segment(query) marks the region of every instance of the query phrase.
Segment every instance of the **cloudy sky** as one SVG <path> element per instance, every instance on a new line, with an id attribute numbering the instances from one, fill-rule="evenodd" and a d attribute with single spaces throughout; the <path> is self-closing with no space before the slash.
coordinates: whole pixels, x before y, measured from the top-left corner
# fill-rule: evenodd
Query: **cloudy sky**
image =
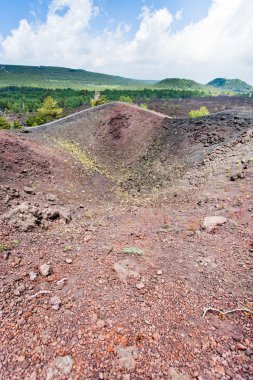
<path id="1" fill-rule="evenodd" d="M 191 78 L 204 83 L 216 77 L 242 78 L 253 85 L 253 0 L 108 0 L 1 0 L 0 21 L 0 64 L 49 65 L 71 67 L 142 79 L 161 79 L 167 77 L 178 77 Z"/>

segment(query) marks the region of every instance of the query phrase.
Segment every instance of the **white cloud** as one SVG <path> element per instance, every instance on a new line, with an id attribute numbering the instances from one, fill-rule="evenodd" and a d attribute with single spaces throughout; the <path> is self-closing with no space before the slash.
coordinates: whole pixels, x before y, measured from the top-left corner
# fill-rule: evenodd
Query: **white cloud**
<path id="1" fill-rule="evenodd" d="M 99 34 L 90 28 L 90 21 L 98 14 L 98 8 L 94 6 L 92 0 L 52 0 L 49 7 L 46 22 L 30 23 L 26 20 L 21 20 L 17 29 L 13 30 L 7 38 L 0 40 L 0 62 L 6 63 L 65 66 L 141 78 L 157 79 L 170 76 L 183 77 L 189 77 L 204 82 L 217 76 L 238 77 L 253 83 L 252 69 L 253 61 L 253 0 L 213 0 L 207 16 L 199 22 L 190 24 L 178 32 L 172 32 L 173 23 L 182 16 L 181 10 L 174 17 L 167 8 L 152 10 L 144 6 L 139 17 L 139 27 L 133 38 L 129 37 L 130 26 L 123 24 L 117 26 L 114 30 L 108 28 Z"/>
<path id="2" fill-rule="evenodd" d="M 178 22 L 179 21 L 182 19 L 183 13 L 183 9 L 181 9 L 178 11 L 177 12 L 175 16 L 175 18 Z"/>

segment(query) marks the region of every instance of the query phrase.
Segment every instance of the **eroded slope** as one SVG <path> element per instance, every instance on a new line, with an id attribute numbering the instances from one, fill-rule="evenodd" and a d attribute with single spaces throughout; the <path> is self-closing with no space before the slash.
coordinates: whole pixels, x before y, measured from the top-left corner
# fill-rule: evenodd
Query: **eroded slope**
<path id="1" fill-rule="evenodd" d="M 166 116 L 121 103 L 112 103 L 107 105 L 84 111 L 53 123 L 30 130 L 32 137 L 44 138 L 52 144 L 71 154 L 76 159 L 80 161 L 89 174 L 98 173 L 125 189 L 133 193 L 140 192 L 152 192 L 171 185 L 177 180 L 182 179 L 186 173 L 206 159 L 214 151 L 232 144 L 252 128 L 252 110 L 228 111 L 212 115 L 207 117 L 194 120 L 184 119 L 173 119 Z"/>

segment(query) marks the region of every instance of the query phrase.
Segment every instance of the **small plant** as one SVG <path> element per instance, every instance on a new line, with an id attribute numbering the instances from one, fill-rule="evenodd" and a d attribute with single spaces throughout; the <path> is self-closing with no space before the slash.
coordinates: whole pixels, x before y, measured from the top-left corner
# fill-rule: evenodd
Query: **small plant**
<path id="1" fill-rule="evenodd" d="M 0 129 L 11 129 L 11 125 L 4 117 L 0 116 Z"/>
<path id="2" fill-rule="evenodd" d="M 201 117 L 209 115 L 209 111 L 207 107 L 203 106 L 201 107 L 197 110 L 193 110 L 188 113 L 188 115 L 190 118 L 194 118 Z"/>
<path id="3" fill-rule="evenodd" d="M 93 215 L 91 211 L 86 211 L 84 214 L 85 218 L 90 219 L 94 216 Z"/>
<path id="4" fill-rule="evenodd" d="M 144 103 L 141 103 L 139 106 L 139 107 L 144 109 L 147 110 L 148 109 L 148 105 Z"/>
<path id="5" fill-rule="evenodd" d="M 120 102 L 124 102 L 129 104 L 133 104 L 133 101 L 131 97 L 129 96 L 120 96 L 119 100 Z"/>
<path id="6" fill-rule="evenodd" d="M 200 219 L 196 219 L 191 221 L 190 221 L 187 227 L 187 230 L 195 234 L 200 228 L 201 224 L 201 220 Z"/>
<path id="7" fill-rule="evenodd" d="M 17 120 L 14 120 L 12 126 L 13 129 L 21 129 L 22 127 L 21 123 Z"/>
<path id="8" fill-rule="evenodd" d="M 123 248 L 121 252 L 123 253 L 130 254 L 134 254 L 141 255 L 143 254 L 143 250 L 137 247 L 127 247 Z"/>
<path id="9" fill-rule="evenodd" d="M 71 246 L 66 245 L 65 247 L 64 245 L 63 251 L 66 252 L 74 250 L 73 249 L 73 247 Z"/>
<path id="10" fill-rule="evenodd" d="M 108 103 L 108 102 L 107 98 L 103 95 L 101 96 L 97 99 L 91 99 L 90 102 L 91 107 L 93 107 Z"/>
<path id="11" fill-rule="evenodd" d="M 0 243 L 0 252 L 2 253 L 10 249 L 10 246 L 6 243 Z"/>

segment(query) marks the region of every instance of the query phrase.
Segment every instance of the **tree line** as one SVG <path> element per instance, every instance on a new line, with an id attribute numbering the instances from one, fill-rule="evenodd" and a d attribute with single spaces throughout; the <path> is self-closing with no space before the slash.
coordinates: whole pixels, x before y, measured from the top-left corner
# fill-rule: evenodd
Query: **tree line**
<path id="1" fill-rule="evenodd" d="M 11 86 L 4 88 L 0 88 L 0 110 L 4 112 L 23 113 L 21 114 L 35 112 L 42 106 L 43 102 L 48 96 L 52 97 L 63 110 L 77 108 L 83 105 L 90 105 L 90 101 L 94 96 L 94 90 L 75 90 L 70 88 L 64 89 L 50 89 L 27 87 L 22 87 Z M 158 89 L 108 89 L 110 88 L 100 91 L 101 96 L 105 96 L 108 101 L 119 101 L 121 97 L 130 97 L 134 103 L 143 102 L 150 100 L 162 99 L 201 97 L 206 95 L 203 91 L 191 90 Z"/>

